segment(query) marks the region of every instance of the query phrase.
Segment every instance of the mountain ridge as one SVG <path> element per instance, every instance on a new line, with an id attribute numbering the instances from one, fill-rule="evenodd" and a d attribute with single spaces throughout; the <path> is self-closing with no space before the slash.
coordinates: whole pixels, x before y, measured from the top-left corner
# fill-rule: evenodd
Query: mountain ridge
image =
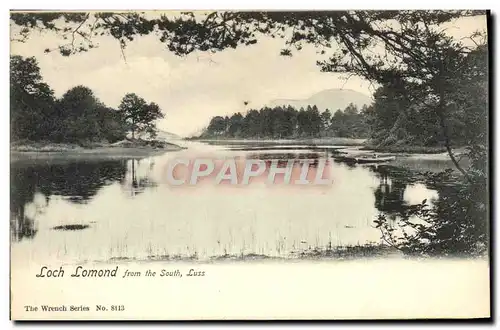
<path id="1" fill-rule="evenodd" d="M 338 109 L 343 110 L 351 103 L 355 105 L 359 108 L 363 107 L 363 105 L 370 105 L 372 101 L 371 97 L 365 94 L 349 89 L 327 89 L 316 93 L 305 99 L 275 99 L 270 101 L 268 105 L 271 106 L 284 106 L 289 105 L 300 110 L 301 107 L 305 108 L 310 105 L 311 106 L 316 105 L 321 112 L 327 109 L 334 113 Z"/>
<path id="2" fill-rule="evenodd" d="M 161 141 L 179 140 L 183 138 L 182 137 L 174 133 L 169 132 L 158 128 L 156 137 L 154 139 Z M 140 133 L 136 134 L 136 137 L 139 138 L 148 140 L 152 138 L 151 137 L 148 133 L 143 132 L 145 133 Z"/>

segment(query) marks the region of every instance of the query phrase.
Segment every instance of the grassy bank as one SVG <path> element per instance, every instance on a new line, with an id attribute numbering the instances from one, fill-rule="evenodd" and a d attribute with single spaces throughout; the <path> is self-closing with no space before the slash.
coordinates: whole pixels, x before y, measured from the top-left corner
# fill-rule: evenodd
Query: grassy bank
<path id="1" fill-rule="evenodd" d="M 396 249 L 385 245 L 365 244 L 367 245 L 355 245 L 332 247 L 318 247 L 290 252 L 289 254 L 276 257 L 252 253 L 232 255 L 228 254 L 210 258 L 214 261 L 233 260 L 264 260 L 268 259 L 287 260 L 299 259 L 310 260 L 349 260 L 363 258 L 374 258 L 394 256 L 402 256 L 402 253 Z"/>
<path id="2" fill-rule="evenodd" d="M 121 157 L 144 157 L 171 151 L 177 151 L 185 148 L 169 142 L 150 140 L 152 141 L 140 140 L 124 140 L 114 143 L 57 143 L 42 141 L 15 141 L 11 143 L 11 160 L 30 158 L 61 157 L 110 157 L 114 158 Z"/>

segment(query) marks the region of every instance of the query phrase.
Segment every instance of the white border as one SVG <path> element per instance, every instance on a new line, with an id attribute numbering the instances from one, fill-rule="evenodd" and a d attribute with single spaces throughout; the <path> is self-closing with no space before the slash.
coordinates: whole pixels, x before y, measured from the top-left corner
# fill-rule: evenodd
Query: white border
<path id="1" fill-rule="evenodd" d="M 3 48 L 2 53 L 1 80 L 4 85 L 1 89 L 3 106 L 0 112 L 1 138 L 0 144 L 2 160 L 0 164 L 2 172 L 1 193 L 0 197 L 2 214 L 6 217 L 0 222 L 3 226 L 1 231 L 3 239 L 3 245 L 0 249 L 3 267 L 0 273 L 2 285 L 0 309 L 2 313 L 2 328 L 12 328 L 14 324 L 8 321 L 9 317 L 9 244 L 9 222 L 6 218 L 9 207 L 9 166 L 8 162 L 9 152 L 9 128 L 8 79 L 9 73 L 7 64 L 9 55 L 9 9 L 40 9 L 49 10 L 64 9 L 68 10 L 111 9 L 201 9 L 279 9 L 325 10 L 344 9 L 449 9 L 453 8 L 472 9 L 493 9 L 493 15 L 497 14 L 498 1 L 488 1 L 480 0 L 472 1 L 458 0 L 451 2 L 438 2 L 431 0 L 407 1 L 403 2 L 377 1 L 349 1 L 333 5 L 329 2 L 322 0 L 310 0 L 304 1 L 290 0 L 286 1 L 252 0 L 239 1 L 217 0 L 206 2 L 199 0 L 185 0 L 181 2 L 167 3 L 160 1 L 153 1 L 143 0 L 138 3 L 136 0 L 123 0 L 113 3 L 103 3 L 103 1 L 89 0 L 82 2 L 55 1 L 51 0 L 41 2 L 33 0 L 27 1 L 10 1 L 2 1 L 2 21 L 0 25 Z M 494 42 L 494 52 L 499 42 L 497 20 L 494 20 L 495 29 Z M 361 328 L 363 325 L 345 324 L 333 324 L 337 327 Z M 96 329 L 104 328 L 104 325 L 85 324 Z M 428 326 L 420 324 L 415 328 L 437 328 L 437 326 Z M 490 91 L 495 97 L 498 93 L 498 84 L 495 84 L 495 90 Z M 499 127 L 499 117 L 497 113 L 494 128 Z M 493 77 L 499 77 L 498 62 Z M 498 152 L 498 143 L 492 153 L 493 158 Z M 498 224 L 497 223 L 495 236 L 498 240 Z M 493 251 L 498 251 L 496 242 L 494 242 Z M 298 328 L 307 328 L 311 326 L 302 324 Z M 181 327 L 183 325 L 167 325 L 173 328 Z M 498 304 L 495 304 L 496 309 L 495 313 L 498 317 Z M 123 324 L 105 326 L 122 327 Z M 500 198 L 495 195 L 495 203 Z M 374 324 L 366 324 L 366 326 L 374 327 Z M 479 327 L 480 325 L 466 327 L 471 328 Z M 235 323 L 229 327 L 238 327 Z M 64 328 L 71 326 L 65 323 Z M 217 328 L 217 324 L 209 327 Z M 495 184 L 499 182 L 497 177 Z M 385 323 L 379 325 L 384 327 Z M 142 325 L 137 328 L 146 327 Z"/>

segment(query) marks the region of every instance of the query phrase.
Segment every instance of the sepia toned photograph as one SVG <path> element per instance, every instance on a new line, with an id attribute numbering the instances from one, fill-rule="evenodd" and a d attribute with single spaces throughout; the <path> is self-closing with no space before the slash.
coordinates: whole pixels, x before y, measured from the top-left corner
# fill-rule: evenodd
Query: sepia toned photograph
<path id="1" fill-rule="evenodd" d="M 10 11 L 10 316 L 12 320 L 344 320 L 490 319 L 490 92 L 490 13 L 484 10 L 176 11 Z"/>

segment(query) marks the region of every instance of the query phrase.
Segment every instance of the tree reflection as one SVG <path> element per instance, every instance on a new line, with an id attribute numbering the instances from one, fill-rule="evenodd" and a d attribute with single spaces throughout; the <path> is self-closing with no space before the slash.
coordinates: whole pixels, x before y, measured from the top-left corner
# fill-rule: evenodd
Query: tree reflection
<path id="1" fill-rule="evenodd" d="M 366 167 L 374 173 L 380 181 L 378 187 L 374 190 L 375 202 L 375 208 L 393 220 L 405 213 L 411 205 L 405 199 L 405 193 L 410 186 L 416 183 L 423 183 L 430 189 L 438 190 L 436 186 L 431 185 L 426 178 L 429 173 L 419 173 L 405 168 L 387 165 L 370 165 Z"/>
<path id="2" fill-rule="evenodd" d="M 32 238 L 37 233 L 35 219 L 26 215 L 26 206 L 33 201 L 36 193 L 41 194 L 47 203 L 50 196 L 59 195 L 74 203 L 85 203 L 90 199 L 104 186 L 123 179 L 126 173 L 126 160 L 108 160 L 106 161 L 81 161 L 57 163 L 33 164 L 15 163 L 11 164 L 11 186 L 10 191 L 11 235 L 14 240 L 19 241 L 25 238 Z"/>
<path id="3" fill-rule="evenodd" d="M 132 197 L 142 193 L 148 188 L 155 187 L 157 186 L 157 183 L 151 179 L 151 174 L 155 164 L 154 160 L 150 159 L 129 159 L 126 165 L 127 173 L 121 181 L 122 186 L 125 190 L 129 192 Z"/>
<path id="4" fill-rule="evenodd" d="M 11 183 L 10 188 L 11 192 L 10 201 L 10 221 L 11 235 L 12 239 L 19 241 L 25 238 L 33 238 L 37 231 L 34 221 L 25 215 L 25 205 L 29 202 L 33 201 L 36 190 L 36 185 L 32 179 L 34 176 L 32 169 L 28 168 L 21 173 L 15 168 L 11 168 Z"/>
<path id="5" fill-rule="evenodd" d="M 405 180 L 403 175 L 396 175 L 390 168 L 378 166 L 371 166 L 370 168 L 376 175 L 380 179 L 380 183 L 374 192 L 375 200 L 375 206 L 379 211 L 384 213 L 392 219 L 394 219 L 404 211 L 408 205 L 404 199 L 404 194 L 408 184 L 407 180 Z"/>
<path id="6" fill-rule="evenodd" d="M 486 252 L 488 247 L 488 227 L 486 202 L 487 194 L 485 182 L 480 180 L 473 181 L 467 185 L 462 183 L 451 170 L 438 173 L 416 173 L 405 169 L 386 166 L 369 168 L 380 178 L 380 183 L 375 192 L 375 205 L 381 213 L 375 221 L 386 242 L 408 254 L 433 255 L 458 255 L 467 256 L 480 255 Z M 411 205 L 405 201 L 404 196 L 405 190 L 416 181 L 421 182 L 427 187 L 436 191 L 439 198 L 430 203 L 428 199 L 423 199 L 419 204 Z M 396 225 L 402 232 L 394 231 Z"/>

